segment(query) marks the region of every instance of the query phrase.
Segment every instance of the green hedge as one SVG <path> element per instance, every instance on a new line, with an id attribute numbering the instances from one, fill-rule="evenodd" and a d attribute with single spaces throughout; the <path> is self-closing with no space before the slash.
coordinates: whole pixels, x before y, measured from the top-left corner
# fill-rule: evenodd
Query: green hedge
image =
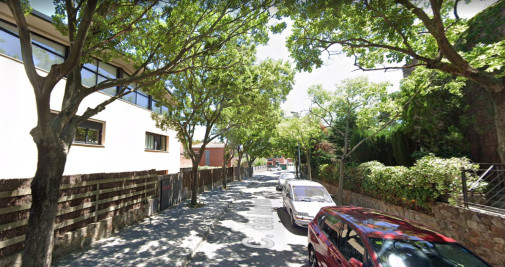
<path id="1" fill-rule="evenodd" d="M 447 201 L 452 204 L 455 204 L 461 192 L 461 180 L 462 168 L 471 172 L 467 172 L 468 184 L 478 179 L 477 175 L 471 175 L 477 170 L 478 165 L 473 164 L 466 158 L 453 158 L 445 159 L 436 157 L 433 155 L 428 155 L 418 160 L 411 168 L 400 166 L 386 166 L 379 162 L 375 161 L 367 162 L 359 165 L 357 174 L 352 180 L 354 185 L 361 185 L 362 192 L 366 194 L 383 200 L 390 203 L 400 205 L 419 210 L 429 211 L 430 204 L 434 201 Z M 483 183 L 479 189 L 482 189 L 487 185 Z"/>

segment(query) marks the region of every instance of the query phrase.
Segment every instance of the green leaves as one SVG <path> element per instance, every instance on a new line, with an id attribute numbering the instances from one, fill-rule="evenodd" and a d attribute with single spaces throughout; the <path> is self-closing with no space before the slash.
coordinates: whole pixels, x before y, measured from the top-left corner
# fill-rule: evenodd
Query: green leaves
<path id="1" fill-rule="evenodd" d="M 505 70 L 503 70 L 504 65 L 505 61 L 505 40 L 503 40 L 498 42 L 486 45 L 481 43 L 476 45 L 471 51 L 466 53 L 462 53 L 465 58 L 474 66 L 477 68 L 483 68 L 486 72 L 491 73 L 495 73 L 497 77 L 505 77 Z"/>
<path id="2" fill-rule="evenodd" d="M 375 161 L 363 163 L 358 167 L 360 180 L 365 193 L 386 201 L 390 203 L 423 210 L 430 212 L 430 203 L 438 199 L 448 197 L 448 202 L 455 203 L 458 199 L 461 189 L 461 174 L 463 169 L 474 173 L 479 166 L 473 164 L 466 158 L 454 158 L 444 159 L 436 157 L 433 155 L 427 155 L 416 162 L 414 166 L 410 168 L 404 167 L 389 167 Z M 468 184 L 470 184 L 479 178 L 475 175 L 467 174 Z M 484 184 L 480 184 L 481 188 L 487 186 Z"/>

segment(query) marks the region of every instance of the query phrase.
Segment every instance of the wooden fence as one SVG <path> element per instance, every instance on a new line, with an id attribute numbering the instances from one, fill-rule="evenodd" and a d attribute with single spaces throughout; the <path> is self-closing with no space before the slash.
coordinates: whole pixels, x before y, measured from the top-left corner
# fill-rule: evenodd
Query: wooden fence
<path id="1" fill-rule="evenodd" d="M 162 196 L 164 186 L 171 189 L 168 205 L 172 205 L 179 202 L 188 197 L 186 193 L 191 191 L 192 175 L 190 171 L 167 175 L 162 175 L 154 170 L 149 171 L 114 173 L 104 173 L 64 176 L 60 188 L 57 214 L 54 231 L 55 237 L 59 237 L 72 232 L 81 231 L 92 224 L 113 218 L 118 215 L 124 215 L 130 211 L 137 212 L 138 217 L 127 219 L 126 225 L 149 215 L 144 211 L 149 203 L 157 200 L 164 201 Z M 0 266 L 4 263 L 1 259 L 17 257 L 24 247 L 25 232 L 31 205 L 31 179 L 0 179 Z M 199 170 L 199 191 L 203 191 L 222 182 L 223 174 L 222 169 Z M 238 171 L 240 178 L 247 177 L 247 167 L 235 168 L 226 168 L 227 181 L 235 180 Z M 104 230 L 109 233 L 125 226 L 111 225 L 112 229 Z M 159 204 L 166 207 L 168 202 Z M 64 248 L 67 252 L 74 248 Z M 67 246 L 63 242 L 60 246 Z"/>
<path id="2" fill-rule="evenodd" d="M 60 189 L 57 216 L 55 220 L 55 236 L 84 227 L 92 223 L 99 221 L 136 209 L 144 207 L 148 200 L 157 196 L 157 178 L 156 171 L 149 171 L 118 173 L 110 173 L 64 176 Z M 0 229 L 0 257 L 15 254 L 23 249 L 26 229 L 31 201 L 31 179 L 9 179 L 0 181 L 0 208 Z"/>

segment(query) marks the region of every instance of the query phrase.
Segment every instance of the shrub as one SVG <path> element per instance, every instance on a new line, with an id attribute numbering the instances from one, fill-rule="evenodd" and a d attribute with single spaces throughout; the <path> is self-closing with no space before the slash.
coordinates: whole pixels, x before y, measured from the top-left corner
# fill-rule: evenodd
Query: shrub
<path id="1" fill-rule="evenodd" d="M 354 183 L 361 183 L 361 187 L 364 193 L 383 200 L 390 203 L 405 206 L 416 209 L 428 211 L 430 203 L 436 200 L 443 200 L 453 204 L 455 203 L 461 191 L 461 175 L 462 169 L 474 171 L 479 167 L 466 158 L 453 158 L 445 159 L 436 157 L 431 154 L 418 160 L 413 167 L 408 168 L 403 166 L 385 166 L 381 163 L 376 161 L 367 162 L 358 166 L 358 172 Z M 469 183 L 473 182 L 479 177 L 468 173 L 467 178 Z"/>
<path id="2" fill-rule="evenodd" d="M 253 162 L 253 166 L 263 166 L 267 165 L 267 159 L 263 158 L 259 158 L 257 159 Z"/>
<path id="3" fill-rule="evenodd" d="M 337 180 L 338 175 L 337 173 L 337 169 L 335 165 L 336 164 L 322 164 L 320 165 L 319 166 L 319 172 L 318 170 L 319 179 L 326 180 L 326 181 Z"/>

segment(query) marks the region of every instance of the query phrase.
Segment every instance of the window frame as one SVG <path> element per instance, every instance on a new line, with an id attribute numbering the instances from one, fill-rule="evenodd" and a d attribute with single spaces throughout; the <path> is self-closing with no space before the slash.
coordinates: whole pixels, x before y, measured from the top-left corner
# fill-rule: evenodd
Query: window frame
<path id="1" fill-rule="evenodd" d="M 88 135 L 89 129 L 93 129 L 95 128 L 86 127 L 86 128 L 78 126 L 77 128 L 86 129 L 86 133 L 85 140 L 84 142 L 76 142 L 75 139 L 75 134 L 72 141 L 72 145 L 82 146 L 99 147 L 104 147 L 105 137 L 105 127 L 106 123 L 103 121 L 92 119 L 88 119 L 83 123 L 88 122 L 101 124 L 101 130 L 98 130 L 98 144 L 93 143 L 89 142 L 89 144 L 86 140 Z"/>
<path id="2" fill-rule="evenodd" d="M 163 135 L 150 132 L 146 131 L 145 134 L 145 141 L 144 150 L 147 152 L 157 152 L 168 153 L 169 149 L 169 138 L 167 135 Z M 164 145 L 164 150 L 163 148 L 160 150 L 156 149 L 155 147 L 153 148 L 147 147 L 147 140 L 148 136 L 153 136 L 154 138 L 158 137 L 166 139 L 165 140 Z M 163 145 L 163 142 L 161 142 L 162 144 Z"/>
<path id="3" fill-rule="evenodd" d="M 40 49 L 64 60 L 68 57 L 68 46 L 52 39 L 46 37 L 30 30 L 30 35 L 36 36 L 36 37 L 57 45 L 62 47 L 64 51 L 62 55 L 55 52 L 49 49 L 44 46 L 39 44 L 39 41 L 34 41 L 34 38 L 30 38 L 31 45 L 36 47 Z M 3 19 L 0 19 L 0 31 L 4 32 L 19 39 L 19 32 L 14 32 L 2 26 L 1 23 L 7 24 L 14 28 L 18 29 L 17 25 Z M 49 72 L 50 71 L 35 65 L 36 68 Z M 22 55 L 20 55 L 21 59 L 15 59 L 23 62 Z M 13 58 L 11 56 L 1 53 L 4 55 Z M 35 64 L 35 58 L 34 61 Z"/>

